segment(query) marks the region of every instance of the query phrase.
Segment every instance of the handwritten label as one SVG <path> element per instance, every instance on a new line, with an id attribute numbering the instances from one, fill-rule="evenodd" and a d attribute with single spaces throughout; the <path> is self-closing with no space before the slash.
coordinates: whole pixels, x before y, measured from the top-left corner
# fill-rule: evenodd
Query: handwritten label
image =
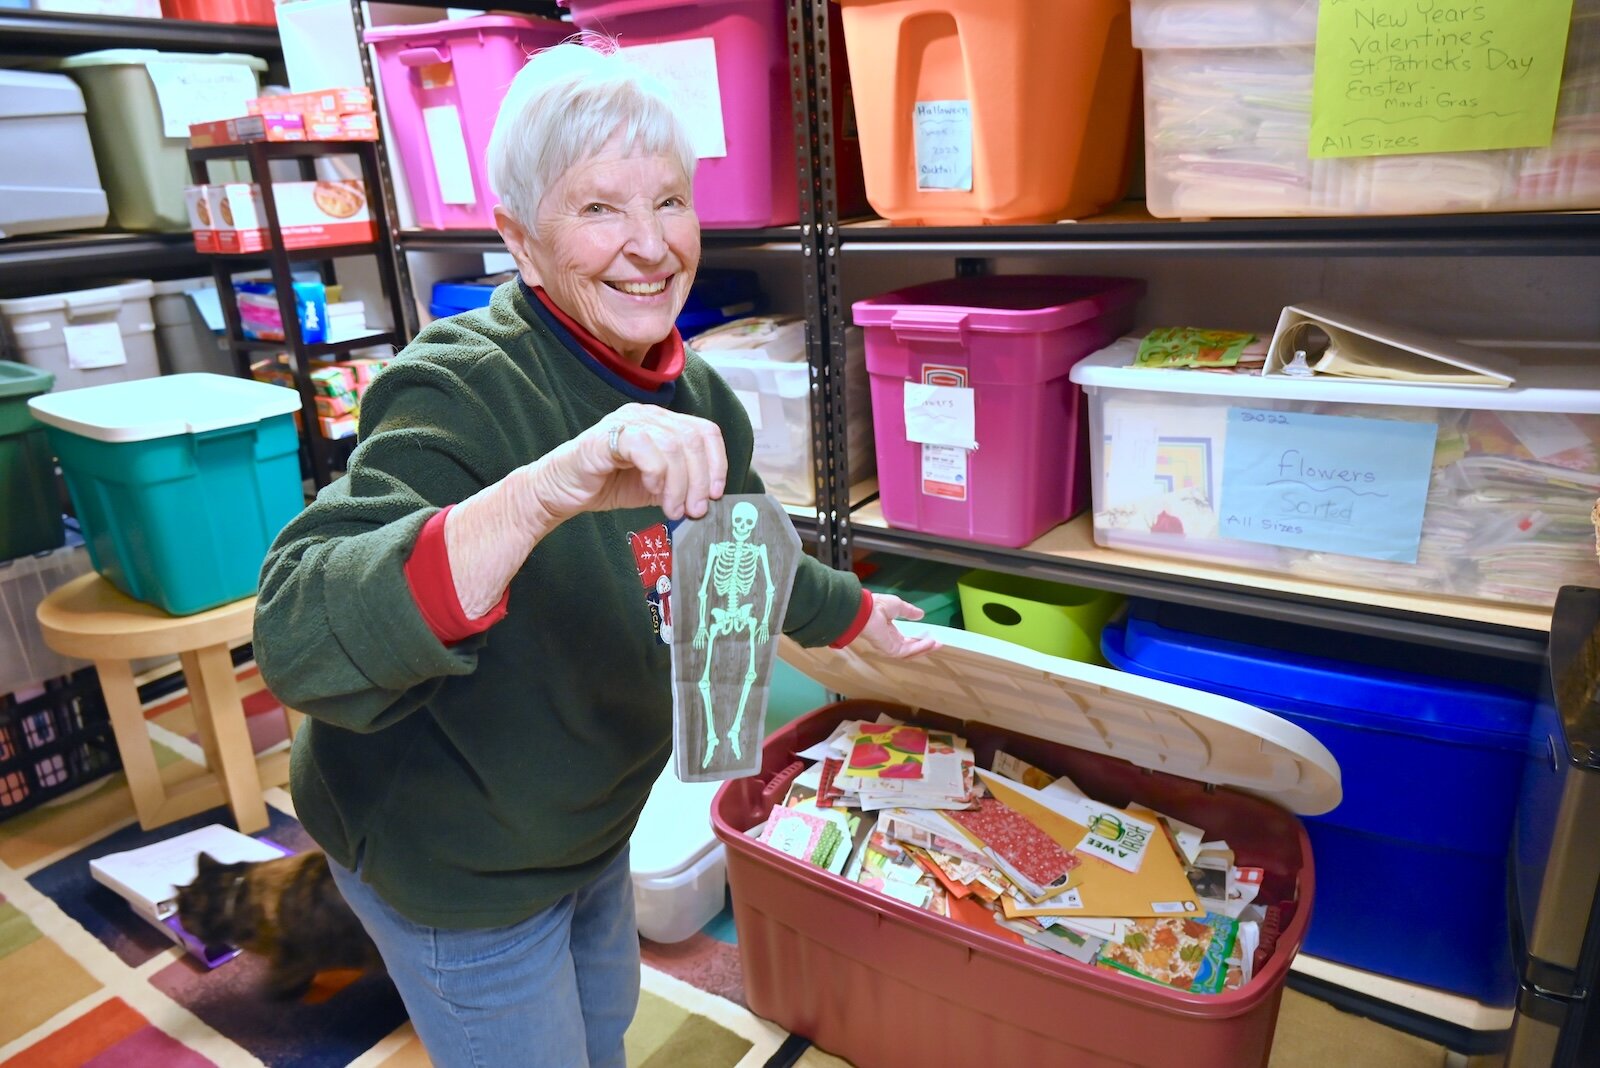
<path id="1" fill-rule="evenodd" d="M 1573 0 L 1323 0 L 1318 17 L 1309 156 L 1316 158 L 1391 155 L 1541 146 L 1550 144 Z"/>
<path id="2" fill-rule="evenodd" d="M 69 368 L 76 370 L 97 369 L 127 364 L 127 357 L 120 326 L 116 321 L 102 323 L 79 325 L 63 325 L 62 330 Z"/>
<path id="3" fill-rule="evenodd" d="M 913 122 L 918 190 L 971 191 L 973 187 L 973 158 L 971 104 L 966 100 L 948 101 L 919 101 L 914 104 Z"/>
<path id="4" fill-rule="evenodd" d="M 1222 535 L 1239 540 L 1388 561 L 1415 563 L 1431 474 L 1437 425 L 1399 420 L 1333 416 L 1230 407 L 1218 518 Z"/>
<path id="5" fill-rule="evenodd" d="M 921 444 L 944 445 L 970 450 L 978 447 L 975 435 L 974 390 L 966 387 L 931 385 L 923 383 L 907 382 L 904 387 L 903 401 L 907 440 Z"/>
<path id="6" fill-rule="evenodd" d="M 714 38 L 706 37 L 626 47 L 619 50 L 627 59 L 646 70 L 665 86 L 673 98 L 679 115 L 687 127 L 693 149 L 698 158 L 721 158 L 728 154 L 717 66 L 716 43 Z"/>
<path id="7" fill-rule="evenodd" d="M 170 60 L 152 60 L 145 65 L 157 96 L 165 138 L 188 138 L 190 125 L 241 116 L 247 113 L 247 102 L 258 95 L 256 74 L 248 65 L 216 62 L 190 62 Z"/>

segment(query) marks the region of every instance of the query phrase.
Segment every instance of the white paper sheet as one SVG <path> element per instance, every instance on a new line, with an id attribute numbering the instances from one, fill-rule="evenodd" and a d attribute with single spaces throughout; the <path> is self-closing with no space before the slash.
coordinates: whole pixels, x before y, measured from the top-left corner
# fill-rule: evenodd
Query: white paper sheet
<path id="1" fill-rule="evenodd" d="M 127 356 L 119 324 L 113 322 L 79 325 L 64 325 L 62 329 L 70 368 L 76 370 L 103 368 L 127 364 Z"/>
<path id="2" fill-rule="evenodd" d="M 618 51 L 662 82 L 675 99 L 680 116 L 687 125 L 694 151 L 699 158 L 722 158 L 728 153 L 716 59 L 716 44 L 712 37 L 625 47 Z"/>
<path id="3" fill-rule="evenodd" d="M 971 191 L 973 187 L 973 150 L 971 104 L 966 100 L 919 101 L 914 104 L 913 124 L 918 190 Z"/>
<path id="4" fill-rule="evenodd" d="M 967 387 L 940 386 L 908 382 L 904 384 L 903 402 L 907 441 L 925 444 L 944 445 L 971 450 L 979 447 L 975 435 L 975 390 Z"/>
<path id="5" fill-rule="evenodd" d="M 457 205 L 475 204 L 477 200 L 471 166 L 458 109 L 453 104 L 423 108 L 423 116 L 433 165 L 442 203 Z"/>
<path id="6" fill-rule="evenodd" d="M 251 68 L 243 64 L 165 60 L 152 60 L 145 65 L 156 92 L 162 117 L 164 137 L 188 139 L 190 126 L 197 123 L 216 121 L 246 115 L 248 101 L 258 95 L 257 77 Z"/>

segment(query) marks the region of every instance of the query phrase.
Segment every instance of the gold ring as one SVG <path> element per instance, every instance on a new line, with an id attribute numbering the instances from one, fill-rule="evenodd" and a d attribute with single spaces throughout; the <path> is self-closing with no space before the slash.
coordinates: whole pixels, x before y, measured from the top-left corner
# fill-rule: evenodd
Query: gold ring
<path id="1" fill-rule="evenodd" d="M 617 423 L 611 427 L 608 438 L 608 445 L 611 458 L 615 461 L 620 462 L 624 459 L 620 453 L 618 447 L 620 435 L 626 427 L 626 424 Z"/>

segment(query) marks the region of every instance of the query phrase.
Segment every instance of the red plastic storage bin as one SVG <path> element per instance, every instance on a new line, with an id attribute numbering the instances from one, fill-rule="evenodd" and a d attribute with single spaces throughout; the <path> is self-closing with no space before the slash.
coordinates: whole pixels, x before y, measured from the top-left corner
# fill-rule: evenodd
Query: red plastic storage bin
<path id="1" fill-rule="evenodd" d="M 953 279 L 913 287 L 854 303 L 854 323 L 864 328 L 883 516 L 890 526 L 1019 548 L 1082 510 L 1088 504 L 1088 437 L 1081 391 L 1068 377 L 1073 365 L 1128 331 L 1144 283 L 1128 279 L 1029 275 Z M 909 433 L 905 400 L 908 384 L 971 389 L 976 449 L 967 450 Z"/>
<path id="2" fill-rule="evenodd" d="M 276 25 L 276 0 L 161 0 L 161 10 L 164 17 L 174 19 L 224 23 Z"/>
<path id="3" fill-rule="evenodd" d="M 1040 654 L 998 640 L 941 628 L 910 625 L 907 632 L 935 634 L 944 647 L 916 661 L 885 660 L 855 651 L 802 650 L 786 640 L 784 658 L 831 689 L 853 698 L 810 713 L 766 739 L 760 774 L 724 783 L 713 802 L 713 827 L 724 844 L 747 998 L 751 1010 L 863 1068 L 912 1068 L 959 1064 L 1250 1068 L 1268 1063 L 1283 987 L 1309 921 L 1315 883 L 1308 836 L 1290 808 L 1311 814 L 1334 808 L 1342 796 L 1337 763 L 1309 733 L 1258 708 L 1196 691 Z M 801 767 L 793 755 L 822 740 L 845 718 L 874 718 L 882 711 L 963 733 L 986 768 L 999 748 L 1051 772 L 1066 774 L 1091 796 L 1117 805 L 1136 801 L 1227 840 L 1241 863 L 1267 872 L 1257 903 L 1274 906 L 1278 923 L 1264 924 L 1251 983 L 1218 995 L 1192 994 L 1013 943 L 876 893 L 762 845 L 745 833 L 765 820 Z"/>

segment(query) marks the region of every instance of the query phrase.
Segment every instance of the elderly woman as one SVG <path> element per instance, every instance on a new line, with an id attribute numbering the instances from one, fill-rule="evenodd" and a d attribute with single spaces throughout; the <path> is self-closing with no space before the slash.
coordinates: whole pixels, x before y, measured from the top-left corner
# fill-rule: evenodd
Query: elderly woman
<path id="1" fill-rule="evenodd" d="M 636 1007 L 639 973 L 627 840 L 671 747 L 670 651 L 654 629 L 632 544 L 665 537 L 664 522 L 702 514 L 723 492 L 761 492 L 751 467 L 752 431 L 735 394 L 684 346 L 674 327 L 700 259 L 688 136 L 664 90 L 614 53 L 569 43 L 535 55 L 517 77 L 499 114 L 489 150 L 498 226 L 521 276 L 497 289 L 488 308 L 432 323 L 369 390 L 349 471 L 283 532 L 265 564 L 256 623 L 256 654 L 272 691 L 311 718 L 294 743 L 291 788 L 300 819 L 328 854 L 338 885 L 375 940 L 435 1065 L 623 1065 L 622 1038 Z M 916 655 L 931 643 L 906 641 L 892 621 L 921 615 L 895 598 L 865 596 L 856 579 L 807 559 L 796 578 L 784 631 L 805 645 L 863 642 L 888 655 Z"/>

